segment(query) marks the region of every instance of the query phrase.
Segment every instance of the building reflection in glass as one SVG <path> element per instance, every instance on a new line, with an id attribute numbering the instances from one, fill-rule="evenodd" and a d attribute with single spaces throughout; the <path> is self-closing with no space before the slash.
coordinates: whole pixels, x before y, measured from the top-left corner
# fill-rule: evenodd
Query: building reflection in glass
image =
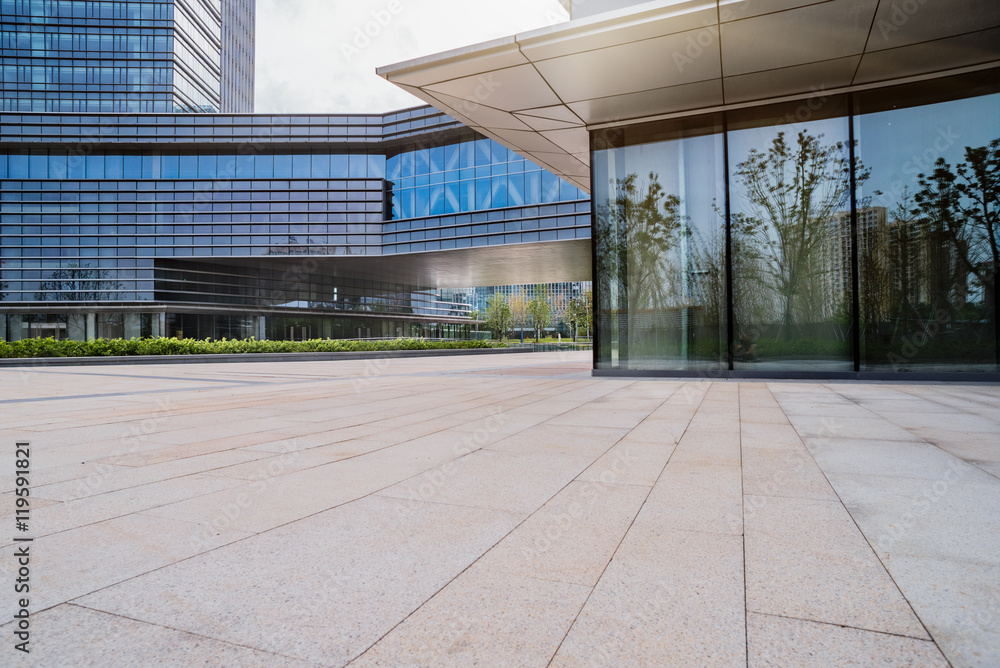
<path id="1" fill-rule="evenodd" d="M 1000 97 L 994 71 L 888 89 L 741 110 L 727 114 L 670 120 L 593 133 L 596 270 L 597 369 L 697 371 L 728 369 L 740 373 L 963 372 L 997 371 L 996 267 L 1000 262 Z"/>

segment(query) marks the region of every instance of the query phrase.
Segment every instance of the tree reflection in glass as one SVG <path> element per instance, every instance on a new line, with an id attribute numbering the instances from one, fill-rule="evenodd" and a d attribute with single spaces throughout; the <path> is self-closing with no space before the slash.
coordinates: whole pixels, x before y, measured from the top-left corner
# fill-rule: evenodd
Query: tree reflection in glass
<path id="1" fill-rule="evenodd" d="M 609 368 L 690 370 L 725 369 L 725 227 L 720 227 L 712 203 L 724 198 L 723 144 L 720 115 L 696 120 L 650 124 L 616 133 L 607 138 L 608 147 L 594 152 L 594 201 L 597 272 L 595 315 L 598 332 L 598 366 Z"/>
<path id="2" fill-rule="evenodd" d="M 735 326 L 734 357 L 737 365 L 766 361 L 796 360 L 795 369 L 805 369 L 804 360 L 831 360 L 842 366 L 849 359 L 850 287 L 850 163 L 846 141 L 825 142 L 823 133 L 812 134 L 804 127 L 790 140 L 786 131 L 779 131 L 765 148 L 752 147 L 734 169 L 734 205 L 731 214 Z M 859 165 L 858 179 L 865 180 L 864 168 Z"/>
<path id="3" fill-rule="evenodd" d="M 886 365 L 897 371 L 911 370 L 919 366 L 961 365 L 958 369 L 988 368 L 995 363 L 996 317 L 996 268 L 1000 260 L 1000 214 L 996 205 L 1000 182 L 1000 140 L 993 140 L 982 147 L 965 147 L 964 160 L 953 167 L 944 157 L 938 157 L 929 173 L 918 173 L 915 192 L 904 186 L 897 201 L 874 227 L 861 229 L 860 273 L 862 286 L 860 298 L 867 367 Z"/>
<path id="4" fill-rule="evenodd" d="M 100 269 L 90 268 L 90 265 L 81 265 L 73 263 L 62 269 L 54 270 L 48 275 L 48 279 L 40 284 L 40 290 L 34 294 L 35 301 L 75 301 L 82 302 L 107 300 L 115 298 L 118 291 L 122 289 L 122 283 L 112 279 L 109 271 Z"/>
<path id="5" fill-rule="evenodd" d="M 692 225 L 690 217 L 683 214 L 685 203 L 679 195 L 665 192 L 657 173 L 651 173 L 644 179 L 633 173 L 611 181 L 607 199 L 596 207 L 597 232 L 596 237 L 600 290 L 613 324 L 617 356 L 621 363 L 631 368 L 684 368 L 720 365 L 723 355 L 721 328 L 725 306 L 724 236 L 706 235 Z"/>

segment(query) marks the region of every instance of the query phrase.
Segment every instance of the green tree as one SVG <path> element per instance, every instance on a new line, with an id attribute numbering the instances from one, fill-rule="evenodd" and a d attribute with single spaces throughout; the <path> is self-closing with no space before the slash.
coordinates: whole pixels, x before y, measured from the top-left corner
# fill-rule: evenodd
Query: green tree
<path id="1" fill-rule="evenodd" d="M 529 301 L 524 297 L 523 288 L 511 295 L 508 302 L 511 312 L 512 322 L 512 326 L 518 328 L 521 333 L 521 338 L 523 342 L 523 330 L 529 323 Z"/>
<path id="2" fill-rule="evenodd" d="M 572 338 L 575 343 L 578 337 L 578 328 L 580 323 L 584 316 L 581 301 L 576 298 L 571 298 L 568 303 L 565 312 L 565 321 L 570 325 L 572 332 Z"/>
<path id="3" fill-rule="evenodd" d="M 471 311 L 469 315 L 470 320 L 474 321 L 475 332 L 478 333 L 479 329 L 479 322 L 485 320 L 485 313 L 477 308 Z"/>
<path id="4" fill-rule="evenodd" d="M 936 161 L 934 171 L 929 175 L 920 174 L 918 178 L 920 189 L 914 197 L 919 208 L 913 212 L 921 214 L 929 223 L 931 236 L 942 237 L 946 241 L 953 259 L 947 262 L 948 267 L 934 267 L 936 275 L 947 274 L 947 285 L 941 287 L 944 292 L 964 292 L 967 279 L 970 275 L 982 287 L 986 304 L 995 305 L 996 296 L 995 271 L 1000 262 L 1000 212 L 997 202 L 1000 191 L 1000 139 L 995 139 L 987 145 L 978 148 L 966 147 L 965 160 L 954 168 L 941 157 Z M 994 308 L 989 311 L 989 319 L 996 325 L 996 312 Z"/>
<path id="5" fill-rule="evenodd" d="M 786 327 L 823 318 L 820 275 L 824 272 L 821 256 L 829 240 L 832 219 L 848 205 L 850 188 L 849 160 L 844 142 L 822 144 L 823 134 L 813 136 L 803 129 L 793 143 L 786 140 L 785 132 L 779 132 L 766 151 L 752 149 L 747 158 L 736 166 L 736 182 L 744 187 L 743 211 L 732 215 L 734 253 L 737 246 L 749 263 L 750 275 L 739 276 L 746 289 L 763 291 L 763 299 L 755 300 L 766 306 L 768 296 L 777 298 L 781 314 L 781 325 Z M 860 165 L 855 177 L 859 185 L 867 179 L 867 172 Z"/>
<path id="6" fill-rule="evenodd" d="M 507 332 L 511 326 L 512 320 L 512 316 L 510 307 L 505 296 L 498 292 L 489 297 L 485 314 L 485 318 L 488 328 L 494 332 L 494 336 L 499 340 L 504 340 Z"/>
<path id="7" fill-rule="evenodd" d="M 529 313 L 535 333 L 536 342 L 538 342 L 540 337 L 540 331 L 550 324 L 552 310 L 548 298 L 548 291 L 546 285 L 536 285 L 533 298 L 528 306 Z"/>
<path id="8" fill-rule="evenodd" d="M 580 298 L 572 298 L 568 303 L 565 313 L 565 320 L 571 326 L 572 330 L 573 341 L 576 342 L 579 336 L 580 328 L 589 334 L 592 317 L 592 291 L 586 291 Z"/>
<path id="9" fill-rule="evenodd" d="M 630 343 L 626 315 L 632 316 L 660 308 L 663 302 L 668 280 L 665 260 L 670 250 L 676 246 L 684 220 L 680 213 L 680 199 L 675 195 L 668 195 L 660 184 L 656 173 L 649 173 L 647 182 L 641 181 L 636 173 L 632 173 L 621 179 L 615 179 L 610 184 L 608 199 L 597 206 L 595 219 L 596 229 L 595 239 L 602 306 L 607 316 L 625 325 L 618 330 L 619 351 L 623 358 L 627 358 Z"/>

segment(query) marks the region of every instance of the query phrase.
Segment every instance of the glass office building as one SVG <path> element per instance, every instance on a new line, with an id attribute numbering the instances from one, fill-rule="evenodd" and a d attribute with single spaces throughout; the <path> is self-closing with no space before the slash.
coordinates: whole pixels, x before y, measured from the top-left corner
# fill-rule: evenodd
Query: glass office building
<path id="1" fill-rule="evenodd" d="M 997 364 L 996 272 L 1000 244 L 996 226 L 998 163 L 1000 156 L 1000 82 L 996 70 L 827 98 L 805 118 L 797 102 L 625 127 L 594 137 L 595 242 L 598 249 L 598 369 L 738 372 L 740 376 L 811 371 L 827 376 L 858 372 L 996 372 Z"/>
<path id="2" fill-rule="evenodd" d="M 0 318 L 6 340 L 42 335 L 74 338 L 151 335 L 279 339 L 414 336 L 457 338 L 470 335 L 470 301 L 446 301 L 441 289 L 536 279 L 516 268 L 521 261 L 544 283 L 572 272 L 551 242 L 571 248 L 570 256 L 589 258 L 590 207 L 586 194 L 432 108 L 423 107 L 382 115 L 294 116 L 195 114 L 0 114 Z M 585 264 L 568 278 L 585 278 L 590 268 Z"/>
<path id="3" fill-rule="evenodd" d="M 74 113 L 81 112 L 129 113 L 134 112 L 249 112 L 253 111 L 254 0 L 178 0 L 140 1 L 44 0 L 0 0 L 0 107 L 1 111 Z"/>
<path id="4" fill-rule="evenodd" d="M 222 2 L 221 49 L 220 112 L 225 113 L 252 113 L 254 109 L 255 81 L 255 30 L 256 0 L 227 0 Z"/>
<path id="5" fill-rule="evenodd" d="M 997 201 L 1000 159 L 1000 6 L 968 0 L 937 3 L 783 2 L 779 8 L 752 3 L 642 3 L 635 0 L 570 1 L 571 22 L 380 69 L 381 74 L 592 194 L 596 374 L 744 377 L 898 378 L 902 374 L 942 378 L 1000 378 L 1000 321 L 996 308 L 1000 237 Z"/>

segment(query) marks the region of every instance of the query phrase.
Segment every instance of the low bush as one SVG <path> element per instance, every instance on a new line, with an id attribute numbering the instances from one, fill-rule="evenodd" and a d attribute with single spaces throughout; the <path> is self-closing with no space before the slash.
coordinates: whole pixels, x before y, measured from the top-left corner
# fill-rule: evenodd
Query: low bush
<path id="1" fill-rule="evenodd" d="M 301 352 L 340 352 L 495 348 L 504 346 L 494 341 L 429 341 L 422 339 L 405 339 L 365 341 L 316 339 L 305 341 L 262 341 L 254 339 L 238 340 L 201 340 L 158 337 L 142 339 L 98 339 L 86 342 L 40 338 L 9 342 L 0 341 L 0 358 L 67 357 L 208 354 L 286 353 Z"/>

